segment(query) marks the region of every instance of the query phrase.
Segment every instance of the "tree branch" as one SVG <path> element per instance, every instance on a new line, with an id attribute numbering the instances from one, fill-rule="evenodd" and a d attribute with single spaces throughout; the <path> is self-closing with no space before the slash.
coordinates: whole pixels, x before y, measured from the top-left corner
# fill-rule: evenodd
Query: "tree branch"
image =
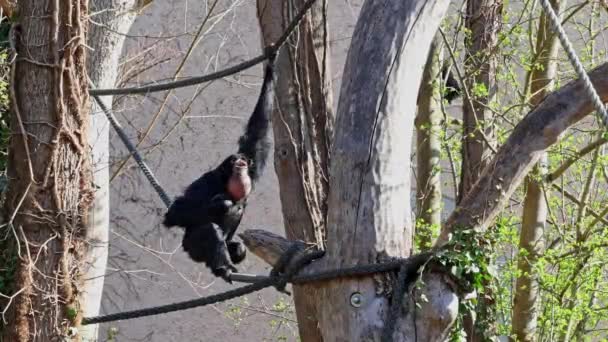
<path id="1" fill-rule="evenodd" d="M 546 177 L 546 182 L 553 182 L 558 178 L 573 164 L 584 156 L 607 142 L 608 142 L 608 139 L 602 137 L 592 142 L 579 151 L 572 157 L 568 159 L 564 162 L 553 172 Z"/>
<path id="2" fill-rule="evenodd" d="M 247 69 L 264 61 L 276 53 L 287 40 L 292 33 L 298 26 L 303 17 L 316 0 L 308 0 L 290 23 L 281 37 L 276 42 L 276 43 L 266 47 L 263 54 L 229 68 L 206 75 L 187 78 L 177 81 L 149 85 L 145 86 L 124 88 L 112 89 L 90 89 L 89 94 L 97 96 L 137 94 L 145 94 L 189 86 L 211 81 L 232 75 Z"/>
<path id="3" fill-rule="evenodd" d="M 303 249 L 306 245 L 302 242 L 292 241 L 281 236 L 264 230 L 254 229 L 250 230 L 247 230 L 237 235 L 243 240 L 246 247 L 254 254 L 271 266 L 275 266 L 280 257 L 295 244 L 302 244 Z"/>
<path id="4" fill-rule="evenodd" d="M 552 184 L 552 187 L 557 191 L 564 194 L 565 197 L 571 201 L 579 206 L 583 204 L 582 203 L 575 195 L 564 189 L 560 186 L 557 184 Z M 603 223 L 603 224 L 608 226 L 608 221 L 603 217 L 607 214 L 598 213 L 592 209 L 588 208 L 587 207 L 586 211 L 589 215 L 594 217 L 595 218 L 594 222 L 598 221 Z"/>
<path id="5" fill-rule="evenodd" d="M 593 106 L 585 92 L 583 80 L 574 80 L 548 96 L 516 126 L 512 134 L 483 172 L 479 180 L 447 220 L 438 241 L 439 246 L 448 241 L 449 233 L 461 227 L 473 227 L 480 232 L 487 229 L 537 160 L 546 149 L 559 140 L 564 132 L 570 127 L 593 111 Z M 608 63 L 604 63 L 588 74 L 603 102 L 608 101 Z"/>

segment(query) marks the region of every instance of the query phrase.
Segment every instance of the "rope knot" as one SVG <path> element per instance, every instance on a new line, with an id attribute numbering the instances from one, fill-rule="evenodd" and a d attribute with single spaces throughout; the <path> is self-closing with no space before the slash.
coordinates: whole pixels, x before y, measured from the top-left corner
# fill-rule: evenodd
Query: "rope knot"
<path id="1" fill-rule="evenodd" d="M 301 242 L 296 242 L 289 247 L 281 256 L 271 271 L 269 276 L 276 281 L 274 286 L 277 290 L 286 294 L 291 295 L 291 293 L 285 289 L 286 286 L 296 274 L 312 261 L 321 257 L 324 255 L 324 251 L 320 250 L 315 250 L 297 257 L 298 253 L 306 250 L 306 244 Z"/>
<path id="2" fill-rule="evenodd" d="M 303 244 L 299 243 L 294 243 L 283 253 L 271 271 L 269 275 L 271 277 L 277 279 L 277 283 L 275 284 L 275 288 L 280 292 L 290 295 L 292 294 L 285 289 L 288 282 L 294 272 L 287 272 L 288 266 L 296 254 L 300 251 L 304 249 Z"/>

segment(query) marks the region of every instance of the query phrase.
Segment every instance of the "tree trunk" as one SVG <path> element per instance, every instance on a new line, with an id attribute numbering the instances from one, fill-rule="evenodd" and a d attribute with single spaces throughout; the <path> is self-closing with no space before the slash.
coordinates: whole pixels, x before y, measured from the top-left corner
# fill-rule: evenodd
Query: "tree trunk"
<path id="1" fill-rule="evenodd" d="M 282 209 L 288 239 L 303 240 L 324 249 L 324 243 L 327 209 L 329 150 L 333 133 L 334 115 L 332 108 L 331 74 L 329 68 L 329 47 L 327 27 L 327 0 L 319 0 L 311 8 L 287 43 L 281 50 L 276 61 L 276 107 L 273 113 L 273 119 L 275 150 L 275 168 L 279 181 Z M 265 46 L 278 39 L 294 16 L 305 2 L 304 0 L 257 0 L 258 15 Z M 299 326 L 300 337 L 302 341 L 322 341 L 319 329 L 318 316 L 314 301 L 310 299 L 313 290 L 308 286 L 295 286 L 294 291 L 294 299 Z"/>
<path id="2" fill-rule="evenodd" d="M 109 124 L 106 117 L 95 101 L 91 101 L 92 109 L 91 122 L 88 133 L 89 143 L 91 149 L 93 168 L 93 182 L 95 186 L 94 200 L 89 211 L 89 220 L 85 236 L 88 248 L 86 252 L 83 272 L 85 280 L 80 294 L 83 298 L 84 305 L 82 310 L 85 317 L 91 317 L 99 314 L 108 257 L 109 224 L 110 220 L 109 187 Z M 114 88 L 117 77 L 119 60 L 126 35 L 135 19 L 139 0 L 90 0 L 91 6 L 90 13 L 96 14 L 91 18 L 95 24 L 91 25 L 87 41 L 92 50 L 88 59 L 88 70 L 91 81 L 99 88 Z M 84 341 L 97 341 L 98 325 L 88 325 L 81 328 L 82 337 Z M 112 107 L 112 96 L 101 97 L 108 108 Z"/>
<path id="3" fill-rule="evenodd" d="M 520 234 L 518 266 L 518 276 L 516 283 L 512 316 L 512 335 L 516 337 L 516 341 L 527 342 L 536 341 L 536 333 L 538 310 L 538 299 L 539 290 L 533 266 L 544 248 L 543 234 L 547 217 L 547 206 L 541 183 L 546 171 L 547 157 L 545 153 L 535 168 L 535 176 L 528 176 L 525 183 L 527 188 L 522 217 L 522 226 Z M 537 106 L 552 89 L 557 67 L 558 37 L 554 34 L 549 21 L 544 12 L 540 20 L 536 43 L 537 63 L 541 66 L 530 72 L 530 101 L 532 106 Z M 553 9 L 558 13 L 560 5 L 559 0 L 552 0 Z"/>
<path id="4" fill-rule="evenodd" d="M 442 116 L 440 102 L 442 98 L 438 81 L 440 77 L 440 59 L 441 51 L 439 38 L 435 38 L 432 42 L 423 75 L 423 79 L 418 98 L 418 113 L 415 120 L 417 143 L 416 155 L 417 159 L 417 168 L 416 227 L 415 237 L 419 245 L 423 250 L 431 247 L 435 235 L 438 231 L 441 224 L 441 208 L 442 204 L 441 181 L 441 150 L 440 127 Z"/>
<path id="5" fill-rule="evenodd" d="M 331 150 L 330 185 L 327 231 L 327 254 L 319 266 L 334 268 L 377 262 L 386 258 L 408 256 L 412 249 L 409 199 L 410 195 L 410 152 L 417 92 L 411 90 L 411 85 L 419 85 L 431 42 L 450 1 L 421 0 L 417 1 L 382 1 L 368 0 L 363 4 L 353 36 L 344 71 L 337 115 L 335 140 Z M 325 341 L 376 341 L 380 339 L 385 323 L 390 302 L 390 277 L 385 275 L 352 279 L 337 279 L 323 284 L 315 297 L 320 313 L 320 329 Z M 403 310 L 395 326 L 394 341 L 427 341 L 440 340 L 454 317 L 449 311 L 427 315 L 432 306 L 423 304 L 420 312 L 408 302 L 410 310 Z M 351 305 L 350 298 L 355 293 L 360 294 L 360 306 Z M 447 292 L 441 290 L 426 295 L 438 298 Z M 430 282 L 429 287 L 443 284 Z M 434 325 L 441 320 L 444 326 Z"/>
<path id="6" fill-rule="evenodd" d="M 492 223 L 529 171 L 546 149 L 559 140 L 567 129 L 581 120 L 594 110 L 581 80 L 574 80 L 548 96 L 516 126 L 512 134 L 484 170 L 477 183 L 450 216 L 442 228 L 436 247 L 443 246 L 449 241 L 449 237 L 458 229 L 471 228 L 480 233 L 484 233 Z M 439 273 L 426 271 L 423 275 L 423 281 L 426 300 L 418 302 L 421 306 L 416 312 L 416 329 L 411 325 L 411 321 L 400 319 L 399 329 L 407 331 L 410 335 L 404 340 L 443 341 L 457 314 L 458 300 L 448 278 Z M 372 333 L 381 327 L 383 322 L 376 312 L 384 306 L 377 302 L 371 303 L 368 299 L 373 296 L 369 293 L 361 298 L 363 304 L 359 310 L 349 308 L 349 291 L 339 292 L 328 300 L 327 297 L 317 298 L 320 306 L 342 306 L 342 310 L 353 310 L 351 315 L 321 327 L 324 338 L 340 341 L 365 340 L 357 337 L 365 333 Z M 268 238 L 268 234 L 260 234 L 254 230 L 242 233 L 243 240 L 251 250 L 255 254 L 272 263 L 286 248 L 276 241 L 276 237 Z M 608 62 L 588 73 L 602 101 L 608 102 Z M 339 279 L 334 281 L 315 284 L 320 291 L 326 286 L 353 284 L 357 280 L 351 279 Z M 340 241 L 336 241 L 331 248 L 348 253 L 359 253 L 360 249 L 349 249 L 346 245 L 339 249 Z M 318 261 L 306 268 L 305 272 L 313 272 L 326 267 L 324 261 Z M 350 323 L 348 319 L 359 322 L 359 327 L 353 327 L 352 333 L 341 327 Z M 334 236 L 344 232 L 348 239 L 352 230 L 350 225 L 343 225 L 344 229 L 334 232 Z M 358 157 L 357 151 L 351 150 L 351 158 Z M 392 186 L 383 188 L 393 190 L 401 188 Z M 261 235 L 265 235 L 267 240 L 274 240 L 265 243 Z M 370 242 L 361 237 L 361 244 Z M 359 285 L 366 285 L 359 277 Z M 365 258 L 360 258 L 361 263 L 367 262 Z M 378 199 L 386 199 L 386 196 L 378 196 Z"/>
<path id="7" fill-rule="evenodd" d="M 90 156 L 87 134 L 89 127 L 89 104 L 86 71 L 86 18 L 88 11 L 86 0 L 59 1 L 41 0 L 19 0 L 20 26 L 16 46 L 18 56 L 13 70 L 12 91 L 13 109 L 11 119 L 12 138 L 10 143 L 8 172 L 9 184 L 5 208 L 8 218 L 15 213 L 12 228 L 19 240 L 19 258 L 14 286 L 21 291 L 13 303 L 9 316 L 10 321 L 4 333 L 7 341 L 49 341 L 62 340 L 73 331 L 72 327 L 78 327 L 82 312 L 83 303 L 78 295 L 82 284 L 82 267 L 89 206 L 93 198 Z"/>
<path id="8" fill-rule="evenodd" d="M 363 5 L 346 64 L 337 118 L 335 141 L 332 146 L 327 231 L 327 253 L 324 259 L 313 263 L 306 271 L 378 262 L 388 256 L 408 255 L 411 242 L 406 240 L 411 224 L 408 219 L 410 209 L 403 211 L 403 203 L 409 203 L 409 157 L 402 151 L 409 150 L 413 123 L 412 117 L 415 107 L 415 93 L 405 91 L 410 84 L 419 82 L 426 54 L 421 54 L 420 47 L 428 46 L 441 18 L 448 6 L 448 1 L 391 1 L 380 3 L 369 0 Z M 437 245 L 443 245 L 453 231 L 468 226 L 482 233 L 490 225 L 541 154 L 560 137 L 565 130 L 591 112 L 592 105 L 585 95 L 583 83 L 578 80 L 570 83 L 551 96 L 524 118 L 482 173 L 478 181 L 444 225 Z M 389 303 L 390 284 L 385 274 L 372 277 L 344 278 L 315 284 L 308 299 L 318 310 L 320 339 L 330 341 L 379 340 Z M 444 341 L 457 313 L 458 299 L 446 277 L 437 272 L 425 272 L 423 278 L 426 301 L 419 301 L 419 309 L 408 300 L 408 309 L 401 312 L 393 339 L 397 341 Z M 603 100 L 608 99 L 608 82 L 604 77 L 608 64 L 589 73 Z M 351 294 L 359 294 L 358 305 L 351 305 Z"/>
<path id="9" fill-rule="evenodd" d="M 337 267 L 362 263 L 372 263 L 390 256 L 405 256 L 411 254 L 411 229 L 409 201 L 409 153 L 417 93 L 409 91 L 411 84 L 419 84 L 429 45 L 448 6 L 448 1 L 405 1 L 393 0 L 381 3 L 370 0 L 364 3 L 352 41 L 344 73 L 335 141 L 331 146 L 331 172 L 327 171 L 332 122 L 328 99 L 317 103 L 316 113 L 311 101 L 314 97 L 301 91 L 313 91 L 320 96 L 329 96 L 328 72 L 324 62 L 327 34 L 321 25 L 311 32 L 317 35 L 317 44 L 310 35 L 299 32 L 297 49 L 281 55 L 278 61 L 280 73 L 277 84 L 279 105 L 274 117 L 276 151 L 275 162 L 280 183 L 288 234 L 322 246 L 325 215 L 327 211 L 327 254 L 323 261 L 315 263 L 312 267 Z M 390 284 L 374 281 L 382 278 L 385 283 L 391 276 L 336 280 L 307 288 L 305 295 L 307 315 L 302 315 L 301 304 L 296 301 L 302 341 L 346 341 L 379 340 L 389 304 Z M 424 306 L 413 325 L 411 311 L 396 324 L 395 341 L 442 340 L 454 319 L 457 306 Z M 262 30 L 267 41 L 276 38 L 281 31 L 269 30 L 270 24 L 284 23 L 282 12 L 294 13 L 293 7 L 259 1 L 259 9 L 265 9 L 261 17 Z M 442 282 L 430 279 L 428 295 L 447 303 L 457 304 L 456 297 Z M 361 293 L 362 305 L 358 307 L 350 306 L 350 296 L 355 292 Z M 316 82 L 324 87 L 309 90 Z M 295 87 L 290 84 L 297 75 Z M 325 19 L 324 10 L 318 20 Z M 309 26 L 310 16 L 303 23 Z M 321 54 L 311 47 L 319 47 Z M 320 13 L 313 11 L 313 18 Z M 326 201 L 328 185 L 330 190 Z"/>
<path id="10" fill-rule="evenodd" d="M 502 21 L 502 0 L 467 0 L 465 22 L 469 34 L 465 40 L 466 57 L 465 62 L 466 79 L 465 86 L 468 90 L 463 101 L 463 133 L 461 179 L 459 187 L 457 202 L 461 201 L 470 190 L 491 157 L 492 147 L 495 143 L 494 130 L 491 124 L 493 113 L 491 109 L 495 100 L 497 89 L 495 77 L 498 63 L 498 55 L 496 51 L 498 36 Z M 470 313 L 466 313 L 464 319 L 464 328 L 467 334 L 467 341 L 483 341 L 485 336 L 494 335 L 492 292 L 488 285 L 486 294 L 479 298 L 475 316 Z"/>
<path id="11" fill-rule="evenodd" d="M 458 203 L 468 193 L 484 168 L 487 164 L 491 151 L 489 144 L 494 144 L 494 131 L 490 123 L 493 114 L 490 109 L 496 95 L 496 82 L 495 77 L 498 61 L 498 55 L 495 50 L 497 46 L 499 32 L 502 21 L 502 0 L 467 0 L 465 22 L 470 33 L 470 38 L 465 41 L 466 49 L 465 69 L 466 73 L 465 85 L 468 90 L 469 97 L 465 98 L 463 102 L 463 133 L 461 182 L 459 186 Z"/>

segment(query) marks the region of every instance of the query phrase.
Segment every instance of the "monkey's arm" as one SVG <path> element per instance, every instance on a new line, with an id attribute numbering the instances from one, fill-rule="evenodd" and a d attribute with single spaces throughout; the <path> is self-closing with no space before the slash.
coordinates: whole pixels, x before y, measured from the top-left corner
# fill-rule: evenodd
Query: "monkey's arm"
<path id="1" fill-rule="evenodd" d="M 253 112 L 248 121 L 245 132 L 239 139 L 239 148 L 238 152 L 243 154 L 254 163 L 249 167 L 249 174 L 253 181 L 257 180 L 263 172 L 270 150 L 270 144 L 268 136 L 270 124 L 270 118 L 273 107 L 274 95 L 273 75 L 274 59 L 270 58 L 266 68 L 260 95 Z"/>
<path id="2" fill-rule="evenodd" d="M 205 174 L 190 185 L 185 192 L 183 196 L 179 196 L 171 205 L 165 216 L 163 223 L 166 227 L 179 226 L 184 227 L 203 224 L 210 221 L 210 216 L 217 217 L 212 215 L 221 215 L 220 211 L 222 210 L 225 201 L 215 200 L 223 191 L 220 178 L 216 169 Z"/>

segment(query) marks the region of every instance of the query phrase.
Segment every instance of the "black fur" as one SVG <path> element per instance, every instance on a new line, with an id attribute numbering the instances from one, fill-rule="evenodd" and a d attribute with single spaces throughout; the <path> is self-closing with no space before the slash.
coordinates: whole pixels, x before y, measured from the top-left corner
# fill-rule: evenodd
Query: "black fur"
<path id="1" fill-rule="evenodd" d="M 163 224 L 168 227 L 177 226 L 186 228 L 182 243 L 184 249 L 195 262 L 203 262 L 210 268 L 214 275 L 222 277 L 228 281 L 230 273 L 236 271 L 234 264 L 241 262 L 246 256 L 245 249 L 241 242 L 231 241 L 240 223 L 247 201 L 246 197 L 234 203 L 226 193 L 226 185 L 233 171 L 233 164 L 239 158 L 245 157 L 249 164 L 248 173 L 252 183 L 252 189 L 264 170 L 270 150 L 270 144 L 268 135 L 270 127 L 270 119 L 273 103 L 273 70 L 274 56 L 269 59 L 265 72 L 261 93 L 243 134 L 238 141 L 238 152 L 228 157 L 216 168 L 204 174 L 187 188 L 184 194 L 174 201 L 165 216 Z"/>
<path id="2" fill-rule="evenodd" d="M 442 82 L 445 82 L 445 87 L 444 98 L 450 103 L 461 95 L 461 88 L 459 82 L 455 78 L 453 74 L 446 65 L 442 69 L 441 78 L 442 76 Z"/>

